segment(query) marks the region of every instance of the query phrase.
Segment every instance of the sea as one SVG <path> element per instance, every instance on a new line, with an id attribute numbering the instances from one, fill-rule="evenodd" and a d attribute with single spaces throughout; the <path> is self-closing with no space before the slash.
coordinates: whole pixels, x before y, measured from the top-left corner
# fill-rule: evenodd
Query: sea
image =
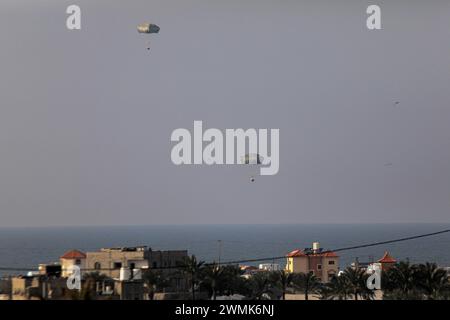
<path id="1" fill-rule="evenodd" d="M 189 255 L 195 255 L 197 259 L 208 262 L 219 261 L 224 262 L 240 260 L 265 259 L 265 261 L 249 262 L 241 262 L 246 265 L 257 265 L 261 263 L 278 263 L 283 266 L 286 259 L 278 259 L 294 249 L 311 247 L 312 242 L 319 242 L 324 249 L 330 250 L 397 239 L 450 229 L 450 224 L 311 224 L 263 225 L 172 225 L 80 227 L 0 228 L 0 275 L 25 274 L 24 269 L 37 270 L 38 264 L 58 262 L 60 256 L 70 249 L 77 249 L 84 252 L 97 250 L 104 247 L 126 247 L 146 245 L 154 250 L 188 250 Z M 358 249 L 339 251 L 341 270 L 357 259 L 361 262 L 369 262 L 381 258 L 386 250 L 398 260 L 408 260 L 413 263 L 434 262 L 443 267 L 450 267 L 450 232 L 434 236 Z"/>

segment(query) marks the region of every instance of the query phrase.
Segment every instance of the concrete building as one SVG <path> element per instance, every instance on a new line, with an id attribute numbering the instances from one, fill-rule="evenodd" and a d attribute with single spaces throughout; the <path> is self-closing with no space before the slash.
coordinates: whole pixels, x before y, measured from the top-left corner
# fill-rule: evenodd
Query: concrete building
<path id="1" fill-rule="evenodd" d="M 34 275 L 32 276 L 17 276 L 11 278 L 11 300 L 39 300 L 43 299 L 48 300 L 57 300 L 64 299 L 68 292 L 65 278 L 49 277 L 41 275 Z"/>
<path id="2" fill-rule="evenodd" d="M 240 270 L 244 273 L 243 274 L 242 276 L 247 279 L 251 278 L 252 276 L 261 271 L 258 267 L 254 266 L 245 265 L 241 265 L 240 267 L 239 265 Z"/>
<path id="3" fill-rule="evenodd" d="M 390 255 L 389 252 L 386 251 L 381 259 L 380 258 L 377 262 L 369 263 L 366 268 L 366 269 L 368 273 L 371 273 L 377 270 L 383 271 L 387 271 L 388 270 L 397 263 L 397 260 Z"/>
<path id="4" fill-rule="evenodd" d="M 141 246 L 137 247 L 103 248 L 99 251 L 86 253 L 86 269 L 91 272 L 96 271 L 109 277 L 114 278 L 119 278 L 121 268 L 128 268 L 133 274 L 133 270 L 138 269 L 156 268 L 169 269 L 178 265 L 188 256 L 187 250 L 154 251 L 146 246 Z"/>
<path id="5" fill-rule="evenodd" d="M 185 278 L 173 268 L 182 263 L 187 256 L 187 250 L 161 251 L 155 251 L 144 246 L 139 247 L 105 248 L 97 252 L 90 252 L 84 253 L 78 250 L 71 250 L 63 254 L 60 258 L 60 263 L 48 264 L 40 264 L 38 270 L 24 275 L 1 279 L 0 284 L 0 300 L 38 300 L 42 299 L 51 300 L 70 299 L 74 297 L 83 298 L 89 296 L 89 299 L 104 300 L 104 299 L 141 300 L 146 298 L 146 285 L 142 278 L 144 271 L 148 269 L 157 269 L 163 272 L 172 273 L 164 293 L 184 293 L 186 288 Z M 81 279 L 82 291 L 71 290 L 67 289 L 67 277 L 72 275 L 73 266 L 78 266 L 85 277 L 87 273 L 98 272 L 101 276 L 93 274 Z"/>
<path id="6" fill-rule="evenodd" d="M 262 263 L 264 264 L 259 264 L 259 270 L 268 271 L 277 271 L 281 270 L 280 265 L 275 263 Z"/>
<path id="7" fill-rule="evenodd" d="M 0 300 L 10 300 L 11 296 L 11 282 L 12 282 L 11 278 L 0 278 Z"/>
<path id="8" fill-rule="evenodd" d="M 86 254 L 78 250 L 70 250 L 60 257 L 60 262 L 62 271 L 61 273 L 62 277 L 67 277 L 71 275 L 72 274 L 73 266 L 77 266 L 82 270 L 86 268 Z"/>
<path id="9" fill-rule="evenodd" d="M 286 271 L 293 273 L 312 273 L 323 282 L 328 282 L 333 277 L 337 275 L 339 271 L 339 256 L 335 253 L 331 251 L 326 251 L 321 248 L 319 242 L 314 242 L 312 248 L 298 249 L 291 252 L 286 256 L 287 260 L 286 267 Z"/>
<path id="10" fill-rule="evenodd" d="M 114 283 L 115 292 L 119 297 L 120 300 L 143 300 L 144 298 L 144 285 L 142 280 L 124 281 L 119 281 L 119 280 Z"/>

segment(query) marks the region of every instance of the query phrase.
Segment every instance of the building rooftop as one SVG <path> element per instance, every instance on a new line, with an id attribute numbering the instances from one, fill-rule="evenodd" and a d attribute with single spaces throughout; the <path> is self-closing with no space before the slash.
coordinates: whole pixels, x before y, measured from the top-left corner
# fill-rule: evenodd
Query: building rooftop
<path id="1" fill-rule="evenodd" d="M 259 269 L 255 266 L 242 265 L 241 267 L 240 265 L 240 269 L 244 271 L 258 270 Z"/>
<path id="2" fill-rule="evenodd" d="M 317 250 L 313 250 L 309 248 L 304 249 L 306 250 L 297 249 L 287 254 L 287 257 L 298 257 L 315 256 L 330 257 L 336 257 L 337 259 L 338 255 L 334 252 L 330 251 L 325 251 L 322 249 Z"/>
<path id="3" fill-rule="evenodd" d="M 306 255 L 302 250 L 298 249 L 295 250 L 287 254 L 287 257 L 299 257 L 306 256 Z"/>
<path id="4" fill-rule="evenodd" d="M 147 246 L 137 246 L 133 247 L 117 247 L 105 248 L 101 248 L 100 251 L 107 252 L 111 251 L 130 252 L 138 252 L 150 250 L 151 251 Z"/>
<path id="5" fill-rule="evenodd" d="M 64 259 L 84 259 L 86 258 L 86 254 L 78 250 L 71 250 L 69 251 L 68 251 L 63 255 L 59 258 Z"/>
<path id="6" fill-rule="evenodd" d="M 392 257 L 389 253 L 389 252 L 386 251 L 384 254 L 384 256 L 380 259 L 377 261 L 380 263 L 395 263 L 398 261 Z"/>

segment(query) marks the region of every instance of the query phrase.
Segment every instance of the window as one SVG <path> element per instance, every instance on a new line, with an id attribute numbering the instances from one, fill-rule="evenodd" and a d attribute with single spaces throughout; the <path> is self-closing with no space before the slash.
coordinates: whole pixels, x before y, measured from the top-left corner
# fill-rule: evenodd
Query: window
<path id="1" fill-rule="evenodd" d="M 155 262 L 153 262 L 152 266 L 153 264 L 153 268 L 157 268 L 157 263 Z"/>
<path id="2" fill-rule="evenodd" d="M 114 269 L 120 269 L 122 267 L 122 263 L 120 262 L 115 262 L 114 265 Z"/>
<path id="3" fill-rule="evenodd" d="M 335 261 L 333 260 L 331 260 L 327 263 L 330 265 L 334 265 L 335 263 Z"/>
<path id="4" fill-rule="evenodd" d="M 101 264 L 99 262 L 95 262 L 94 267 L 95 270 L 100 270 L 101 268 Z"/>
<path id="5" fill-rule="evenodd" d="M 336 274 L 333 272 L 329 272 L 328 275 L 329 280 L 330 280 L 336 277 Z"/>
<path id="6" fill-rule="evenodd" d="M 135 263 L 130 263 L 130 269 L 135 269 Z"/>
<path id="7" fill-rule="evenodd" d="M 76 259 L 75 262 L 76 265 L 80 265 L 81 264 L 81 260 L 80 259 Z"/>
<path id="8" fill-rule="evenodd" d="M 317 267 L 318 270 L 322 270 L 322 265 L 320 264 L 318 264 Z"/>

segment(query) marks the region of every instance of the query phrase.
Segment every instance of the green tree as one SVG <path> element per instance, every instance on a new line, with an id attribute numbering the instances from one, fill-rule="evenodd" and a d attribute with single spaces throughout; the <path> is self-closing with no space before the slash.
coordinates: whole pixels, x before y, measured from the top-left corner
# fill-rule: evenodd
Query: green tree
<path id="1" fill-rule="evenodd" d="M 368 294 L 367 283 L 367 279 L 369 275 L 362 269 L 358 268 L 354 268 L 348 267 L 344 271 L 341 277 L 344 277 L 346 285 L 347 285 L 355 301 L 360 297 L 364 297 Z"/>
<path id="2" fill-rule="evenodd" d="M 274 298 L 274 280 L 270 273 L 271 272 L 262 271 L 256 273 L 249 279 L 248 284 L 250 288 L 250 298 L 255 300 L 259 300 L 266 299 L 267 297 Z"/>
<path id="3" fill-rule="evenodd" d="M 322 286 L 319 291 L 320 298 L 324 300 L 335 300 L 333 299 L 342 300 L 346 300 L 351 295 L 350 288 L 347 281 L 347 278 L 342 276 L 337 276 L 331 278 L 329 283 Z"/>
<path id="4" fill-rule="evenodd" d="M 217 291 L 220 287 L 222 283 L 221 282 L 225 280 L 224 274 L 224 268 L 214 263 L 214 264 L 209 265 L 205 266 L 204 270 L 203 271 L 203 279 L 204 285 L 208 290 L 211 294 L 213 300 L 216 300 L 217 296 Z"/>
<path id="5" fill-rule="evenodd" d="M 275 271 L 271 273 L 272 278 L 274 283 L 280 288 L 282 295 L 282 300 L 286 300 L 286 292 L 288 287 L 291 286 L 295 275 L 296 274 L 288 272 L 285 270 L 278 270 L 280 271 Z"/>
<path id="6" fill-rule="evenodd" d="M 155 293 L 169 286 L 170 282 L 169 278 L 163 271 L 159 270 L 148 269 L 143 272 L 142 277 L 142 278 L 148 289 L 149 297 L 150 300 L 153 300 L 154 298 Z"/>
<path id="7" fill-rule="evenodd" d="M 417 289 L 416 282 L 417 274 L 416 267 L 411 265 L 408 261 L 401 261 L 382 273 L 382 279 L 383 299 L 406 300 L 406 299 L 411 300 L 412 299 L 414 300 L 421 299 L 421 296 Z"/>
<path id="8" fill-rule="evenodd" d="M 419 291 L 423 292 L 427 299 L 432 300 L 445 299 L 448 295 L 449 285 L 449 281 L 446 270 L 440 268 L 434 263 L 428 263 L 418 265 L 415 267 L 414 276 L 415 283 Z"/>
<path id="9" fill-rule="evenodd" d="M 196 295 L 195 297 L 196 286 L 199 284 L 200 278 L 201 273 L 204 266 L 204 261 L 197 261 L 197 259 L 194 254 L 193 256 L 183 258 L 183 261 L 180 266 L 181 267 L 183 272 L 187 277 L 190 285 L 190 289 L 192 294 L 192 300 L 195 300 Z"/>
<path id="10" fill-rule="evenodd" d="M 108 282 L 113 283 L 113 280 L 109 277 L 96 271 L 97 272 L 89 272 L 84 274 L 81 283 L 81 291 L 73 290 L 69 290 L 68 294 L 67 294 L 70 299 L 75 300 L 94 300 L 97 295 L 97 283 Z"/>
<path id="11" fill-rule="evenodd" d="M 309 295 L 318 292 L 321 285 L 320 280 L 311 272 L 307 272 L 309 273 L 296 273 L 293 278 L 292 281 L 293 284 L 296 289 L 300 290 L 304 293 L 305 299 L 305 300 L 309 300 Z"/>
<path id="12" fill-rule="evenodd" d="M 251 291 L 249 287 L 248 282 L 243 276 L 243 271 L 237 266 L 233 265 L 223 266 L 222 276 L 222 280 L 218 286 L 218 292 L 227 295 L 240 294 L 246 296 L 250 295 L 250 291 Z"/>

